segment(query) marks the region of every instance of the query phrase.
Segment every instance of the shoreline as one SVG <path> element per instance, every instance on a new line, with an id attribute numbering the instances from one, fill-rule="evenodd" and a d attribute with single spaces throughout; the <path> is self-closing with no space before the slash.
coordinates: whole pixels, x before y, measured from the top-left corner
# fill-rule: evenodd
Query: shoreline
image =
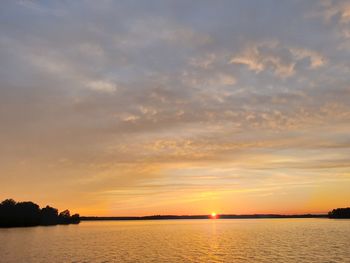
<path id="1" fill-rule="evenodd" d="M 242 215 L 229 215 L 219 215 L 214 218 L 209 215 L 179 215 L 181 216 L 173 215 L 161 215 L 133 217 L 134 216 L 120 216 L 116 217 L 110 216 L 111 217 L 88 216 L 84 216 L 80 217 L 80 221 L 123 221 L 130 220 L 128 221 L 149 220 L 173 220 L 196 219 L 209 219 L 213 220 L 222 219 L 280 219 L 303 218 L 329 218 L 327 214 L 314 214 L 292 215 L 266 214 Z"/>

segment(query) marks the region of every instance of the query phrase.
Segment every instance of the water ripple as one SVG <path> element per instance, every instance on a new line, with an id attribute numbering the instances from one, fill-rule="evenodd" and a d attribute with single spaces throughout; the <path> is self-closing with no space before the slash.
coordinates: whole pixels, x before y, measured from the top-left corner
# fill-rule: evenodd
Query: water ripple
<path id="1" fill-rule="evenodd" d="M 350 262 L 350 220 L 309 219 L 277 219 L 235 220 L 189 220 L 98 222 L 84 222 L 78 225 L 6 229 L 0 229 L 0 262 L 99 262 L 245 262 L 288 262 Z"/>

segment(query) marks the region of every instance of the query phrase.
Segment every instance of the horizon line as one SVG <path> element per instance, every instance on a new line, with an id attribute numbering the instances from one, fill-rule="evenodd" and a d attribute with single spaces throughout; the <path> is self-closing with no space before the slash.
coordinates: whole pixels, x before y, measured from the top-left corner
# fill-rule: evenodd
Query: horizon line
<path id="1" fill-rule="evenodd" d="M 302 213 L 290 214 L 268 213 L 264 213 L 242 214 L 220 214 L 218 212 L 215 216 L 216 218 L 239 217 L 307 217 L 305 216 L 312 217 L 328 216 L 328 212 L 326 213 Z M 102 216 L 86 215 L 82 215 L 79 217 L 83 219 L 90 218 L 105 219 L 114 218 L 118 219 L 129 218 L 141 219 L 146 218 L 154 218 L 173 217 L 177 218 L 184 217 L 188 218 L 191 217 L 204 217 L 211 218 L 212 216 L 210 213 L 208 214 L 183 214 L 179 215 L 173 214 L 155 214 L 151 215 L 133 216 Z"/>

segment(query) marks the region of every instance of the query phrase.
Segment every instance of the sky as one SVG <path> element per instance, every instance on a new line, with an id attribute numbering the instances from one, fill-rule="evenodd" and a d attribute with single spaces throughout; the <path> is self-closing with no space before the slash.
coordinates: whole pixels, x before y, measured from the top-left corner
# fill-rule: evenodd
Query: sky
<path id="1" fill-rule="evenodd" d="M 350 1 L 259 0 L 245 1 L 226 0 L 210 1 L 165 0 L 153 1 L 29 1 L 6 0 L 1 2 L 0 15 L 0 199 L 13 198 L 18 201 L 31 200 L 42 206 L 49 204 L 62 210 L 66 208 L 84 215 L 101 215 L 208 214 L 214 211 L 218 213 L 321 213 L 350 204 Z"/>

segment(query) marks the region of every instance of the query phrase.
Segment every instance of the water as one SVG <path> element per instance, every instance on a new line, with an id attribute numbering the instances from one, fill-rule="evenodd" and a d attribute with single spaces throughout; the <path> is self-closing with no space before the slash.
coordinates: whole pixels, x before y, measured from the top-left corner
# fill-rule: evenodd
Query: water
<path id="1" fill-rule="evenodd" d="M 183 220 L 83 222 L 78 225 L 5 229 L 0 229 L 0 262 L 137 262 L 285 262 L 350 262 L 350 220 L 308 219 L 227 219 L 223 220 Z"/>

